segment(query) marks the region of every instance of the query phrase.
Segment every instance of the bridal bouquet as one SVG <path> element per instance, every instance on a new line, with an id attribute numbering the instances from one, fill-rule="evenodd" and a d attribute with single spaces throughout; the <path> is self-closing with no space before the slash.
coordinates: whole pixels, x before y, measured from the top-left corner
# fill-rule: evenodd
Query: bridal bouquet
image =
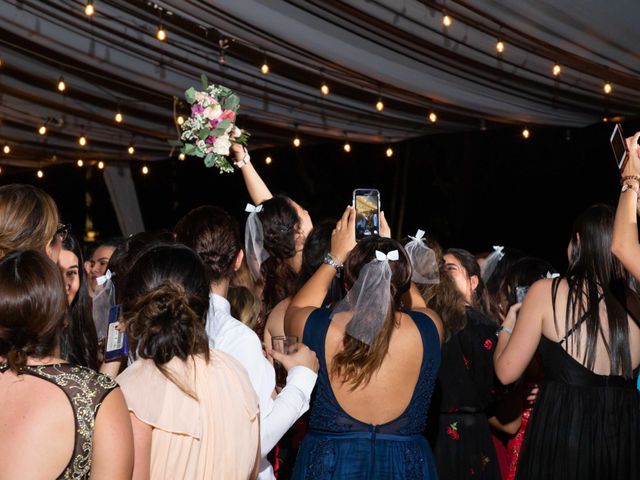
<path id="1" fill-rule="evenodd" d="M 182 154 L 203 158 L 206 166 L 219 168 L 221 174 L 233 172 L 233 167 L 228 159 L 231 145 L 235 143 L 245 146 L 249 137 L 249 133 L 238 128 L 235 124 L 236 117 L 240 104 L 239 97 L 228 88 L 221 85 L 210 84 L 206 76 L 201 75 L 202 89 L 199 91 L 192 87 L 185 92 L 186 101 L 191 105 L 191 115 L 181 126 Z"/>

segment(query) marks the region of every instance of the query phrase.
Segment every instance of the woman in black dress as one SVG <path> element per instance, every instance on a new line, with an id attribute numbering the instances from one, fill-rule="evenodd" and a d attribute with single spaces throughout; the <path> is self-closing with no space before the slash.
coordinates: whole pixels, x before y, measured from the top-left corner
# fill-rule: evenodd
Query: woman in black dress
<path id="1" fill-rule="evenodd" d="M 537 350 L 540 355 L 545 377 L 533 410 L 521 453 L 516 479 L 578 480 L 593 479 L 625 479 L 638 478 L 640 474 L 640 396 L 635 387 L 640 361 L 640 329 L 633 317 L 638 318 L 637 295 L 628 289 L 628 275 L 621 264 L 611 253 L 613 210 L 607 206 L 594 206 L 582 214 L 575 223 L 569 247 L 569 269 L 563 278 L 540 280 L 531 287 L 520 309 L 520 304 L 513 306 L 503 324 L 495 354 L 496 373 L 503 383 L 515 382 L 522 374 Z"/>

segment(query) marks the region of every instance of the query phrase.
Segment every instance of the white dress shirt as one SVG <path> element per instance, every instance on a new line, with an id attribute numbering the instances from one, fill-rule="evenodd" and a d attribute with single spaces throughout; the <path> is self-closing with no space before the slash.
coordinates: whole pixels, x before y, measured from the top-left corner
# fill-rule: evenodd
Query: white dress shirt
<path id="1" fill-rule="evenodd" d="M 286 385 L 275 399 L 271 398 L 275 387 L 275 371 L 273 366 L 264 356 L 260 340 L 254 331 L 230 315 L 230 303 L 223 297 L 211 292 L 209 309 L 206 326 L 210 346 L 226 353 L 238 360 L 247 370 L 251 383 L 259 399 L 261 423 L 260 433 L 261 441 L 261 459 L 259 480 L 275 479 L 272 467 L 266 457 L 283 435 L 288 431 L 298 418 L 308 410 L 310 397 L 318 375 L 306 366 L 296 366 L 288 372 Z"/>

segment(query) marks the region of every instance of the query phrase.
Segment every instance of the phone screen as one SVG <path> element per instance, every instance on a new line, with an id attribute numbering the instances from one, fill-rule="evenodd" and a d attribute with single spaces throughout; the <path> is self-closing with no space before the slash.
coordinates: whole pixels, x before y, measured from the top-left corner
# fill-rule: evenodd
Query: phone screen
<path id="1" fill-rule="evenodd" d="M 611 144 L 617 164 L 619 169 L 623 169 L 628 153 L 626 142 L 625 142 L 620 124 L 615 125 L 614 130 L 610 139 Z"/>
<path id="2" fill-rule="evenodd" d="M 378 191 L 374 189 L 358 189 L 354 191 L 354 205 L 356 212 L 356 241 L 368 236 L 373 235 L 379 235 L 379 228 L 380 196 Z"/>

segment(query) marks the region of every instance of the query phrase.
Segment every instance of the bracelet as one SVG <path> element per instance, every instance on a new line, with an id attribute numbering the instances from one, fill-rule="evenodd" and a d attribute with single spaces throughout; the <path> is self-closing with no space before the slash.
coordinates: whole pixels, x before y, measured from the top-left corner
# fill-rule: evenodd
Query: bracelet
<path id="1" fill-rule="evenodd" d="M 639 187 L 635 185 L 633 185 L 629 183 L 625 183 L 622 185 L 621 192 L 622 193 L 631 190 L 635 192 L 637 195 L 639 192 Z"/>
<path id="2" fill-rule="evenodd" d="M 239 169 L 240 169 L 247 165 L 251 163 L 250 160 L 250 156 L 246 150 L 244 150 L 245 153 L 242 159 L 236 162 L 234 162 L 234 165 Z"/>
<path id="3" fill-rule="evenodd" d="M 623 176 L 620 181 L 621 186 L 622 185 L 628 180 L 634 180 L 640 182 L 640 175 L 631 175 L 629 176 Z"/>
<path id="4" fill-rule="evenodd" d="M 323 263 L 329 265 L 335 269 L 336 271 L 340 271 L 341 268 L 342 270 L 343 265 L 335 260 L 335 258 L 329 253 L 327 253 L 323 259 Z"/>
<path id="5" fill-rule="evenodd" d="M 501 325 L 498 330 L 498 334 L 501 331 L 505 332 L 506 334 L 511 335 L 513 331 L 513 329 L 505 326 L 503 325 Z"/>

